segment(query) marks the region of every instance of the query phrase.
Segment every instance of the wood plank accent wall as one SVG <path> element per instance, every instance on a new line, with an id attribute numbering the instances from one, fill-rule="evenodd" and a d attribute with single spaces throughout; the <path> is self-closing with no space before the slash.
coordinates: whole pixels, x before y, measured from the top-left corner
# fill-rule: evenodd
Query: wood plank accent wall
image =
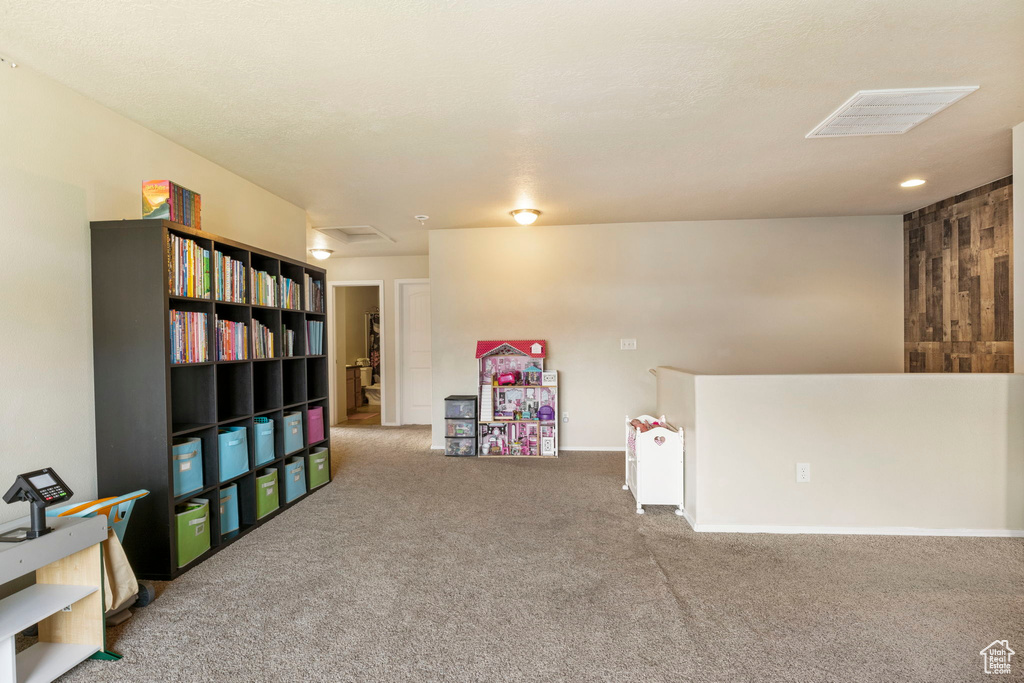
<path id="1" fill-rule="evenodd" d="M 1013 372 L 1012 231 L 1012 180 L 1011 176 L 904 215 L 905 289 L 905 341 L 904 368 L 906 372 Z"/>

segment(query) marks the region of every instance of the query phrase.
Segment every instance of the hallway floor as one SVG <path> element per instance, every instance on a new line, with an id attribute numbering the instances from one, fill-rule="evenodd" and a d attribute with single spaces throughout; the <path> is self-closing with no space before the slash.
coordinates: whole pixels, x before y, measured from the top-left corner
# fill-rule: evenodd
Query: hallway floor
<path id="1" fill-rule="evenodd" d="M 165 587 L 161 596 L 121 628 L 112 647 L 125 655 L 121 662 L 86 662 L 63 681 L 530 681 L 983 681 L 980 649 L 999 638 L 1024 653 L 1024 539 L 696 534 L 666 506 L 637 517 L 629 493 L 621 490 L 622 454 L 570 452 L 555 460 L 447 458 L 429 449 L 429 428 L 334 429 L 335 482 Z M 1024 666 L 1014 659 L 1014 681 Z"/>
<path id="2" fill-rule="evenodd" d="M 357 408 L 354 414 L 347 415 L 345 420 L 339 422 L 335 427 L 357 427 L 380 426 L 382 421 L 381 416 L 381 405 L 364 405 Z"/>

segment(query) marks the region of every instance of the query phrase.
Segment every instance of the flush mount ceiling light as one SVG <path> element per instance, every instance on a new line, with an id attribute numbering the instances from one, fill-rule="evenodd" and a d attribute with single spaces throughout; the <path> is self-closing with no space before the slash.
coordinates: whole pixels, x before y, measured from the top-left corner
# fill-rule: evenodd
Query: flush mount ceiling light
<path id="1" fill-rule="evenodd" d="M 413 216 L 413 218 L 418 221 L 419 221 L 421 225 L 425 225 L 425 221 L 429 219 L 429 215 L 417 215 Z"/>
<path id="2" fill-rule="evenodd" d="M 333 250 L 324 248 L 315 248 L 310 250 L 310 252 L 313 257 L 319 260 L 324 260 L 330 258 L 333 253 Z"/>
<path id="3" fill-rule="evenodd" d="M 920 186 L 925 184 L 927 182 L 923 179 L 910 179 L 900 183 L 900 186 L 904 188 L 908 188 Z"/>
<path id="4" fill-rule="evenodd" d="M 518 209 L 510 212 L 510 214 L 515 219 L 518 224 L 526 226 L 534 223 L 541 214 L 540 210 L 532 209 Z"/>

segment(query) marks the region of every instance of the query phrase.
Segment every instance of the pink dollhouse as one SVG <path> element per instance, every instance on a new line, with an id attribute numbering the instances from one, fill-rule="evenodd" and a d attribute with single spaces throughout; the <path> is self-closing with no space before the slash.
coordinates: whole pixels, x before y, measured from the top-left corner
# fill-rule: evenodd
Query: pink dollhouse
<path id="1" fill-rule="evenodd" d="M 492 340 L 478 342 L 476 355 L 479 365 L 480 405 L 480 432 L 479 456 L 530 457 L 557 457 L 557 372 L 543 370 L 547 343 L 543 340 Z"/>

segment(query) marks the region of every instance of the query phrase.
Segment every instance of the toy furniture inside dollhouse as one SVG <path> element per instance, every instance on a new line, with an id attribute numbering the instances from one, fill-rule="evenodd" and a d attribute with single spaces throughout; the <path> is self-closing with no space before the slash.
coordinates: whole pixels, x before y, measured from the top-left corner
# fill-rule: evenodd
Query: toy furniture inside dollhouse
<path id="1" fill-rule="evenodd" d="M 547 343 L 542 340 L 496 340 L 478 342 L 477 357 L 479 365 L 480 401 L 479 456 L 520 457 L 557 457 L 557 373 L 543 370 Z"/>

